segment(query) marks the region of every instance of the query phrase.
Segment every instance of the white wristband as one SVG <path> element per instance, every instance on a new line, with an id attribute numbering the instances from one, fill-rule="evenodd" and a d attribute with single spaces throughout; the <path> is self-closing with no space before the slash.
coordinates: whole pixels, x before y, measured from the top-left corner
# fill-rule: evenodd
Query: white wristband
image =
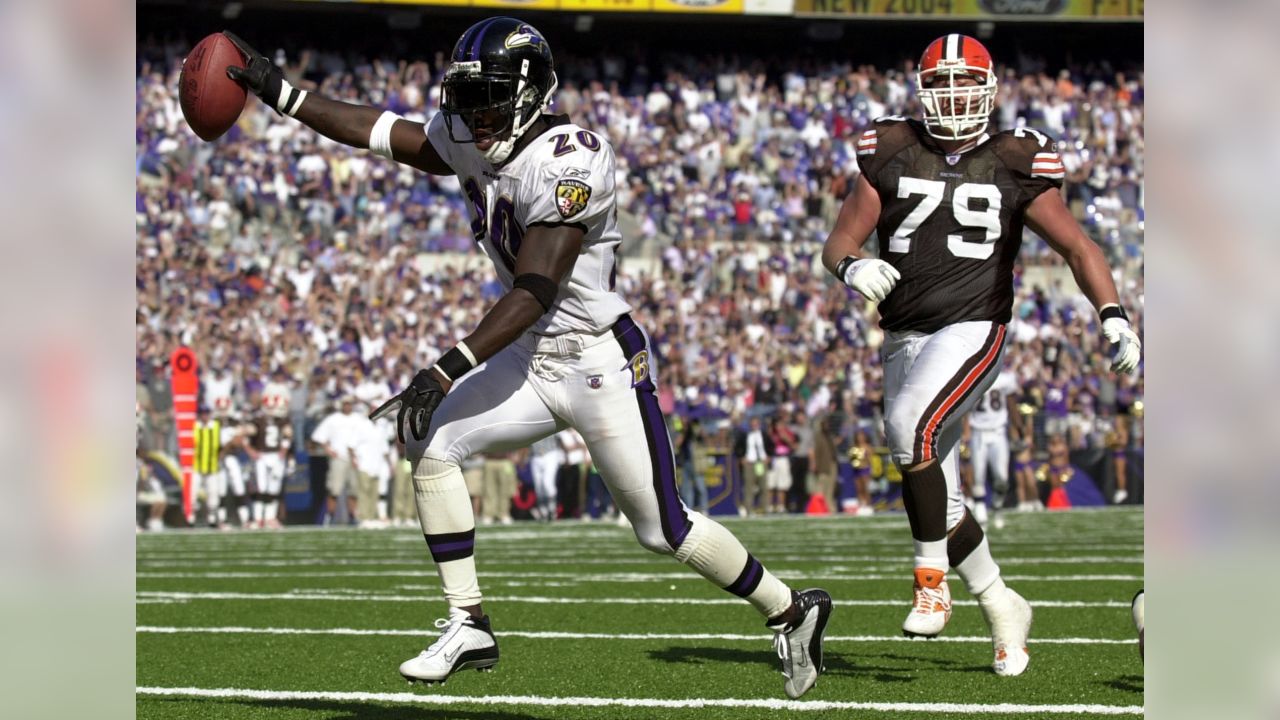
<path id="1" fill-rule="evenodd" d="M 477 360 L 474 354 L 467 344 L 463 340 L 459 340 L 455 347 L 466 357 L 471 364 L 473 368 L 478 364 Z"/>
<path id="2" fill-rule="evenodd" d="M 391 145 L 391 129 L 395 122 L 401 117 L 390 111 L 385 111 L 378 119 L 372 128 L 369 140 L 369 150 L 375 154 L 393 160 Z"/>
<path id="3" fill-rule="evenodd" d="M 293 87 L 286 81 L 281 79 L 281 92 L 277 104 L 277 110 L 291 117 L 293 117 L 301 106 L 307 95 L 307 91 L 298 89 Z"/>

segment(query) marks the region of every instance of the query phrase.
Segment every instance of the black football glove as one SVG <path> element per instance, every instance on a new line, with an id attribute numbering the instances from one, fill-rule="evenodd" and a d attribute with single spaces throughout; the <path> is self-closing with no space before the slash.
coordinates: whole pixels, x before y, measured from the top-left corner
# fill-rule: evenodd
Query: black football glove
<path id="1" fill-rule="evenodd" d="M 300 105 L 306 93 L 291 86 L 285 79 L 282 70 L 266 57 L 254 49 L 231 31 L 223 31 L 224 35 L 239 49 L 245 59 L 246 67 L 227 66 L 226 73 L 229 78 L 242 84 L 278 113 L 292 116 Z"/>
<path id="2" fill-rule="evenodd" d="M 436 375 L 429 370 L 421 370 L 400 394 L 386 402 L 369 415 L 370 419 L 376 420 L 398 410 L 397 421 L 397 437 L 402 444 L 406 443 L 405 434 L 406 420 L 414 440 L 424 440 L 429 432 L 431 417 L 445 395 L 445 390 Z"/>

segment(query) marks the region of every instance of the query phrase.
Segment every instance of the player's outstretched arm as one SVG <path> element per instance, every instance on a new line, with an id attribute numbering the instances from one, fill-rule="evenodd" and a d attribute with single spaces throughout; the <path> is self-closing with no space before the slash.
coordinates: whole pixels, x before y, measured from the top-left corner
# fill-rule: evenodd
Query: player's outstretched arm
<path id="1" fill-rule="evenodd" d="M 246 68 L 228 66 L 227 73 L 230 78 L 243 84 L 266 104 L 281 114 L 289 115 L 328 138 L 353 147 L 365 149 L 433 174 L 442 175 L 454 174 L 429 142 L 423 125 L 371 107 L 337 101 L 292 87 L 276 65 L 232 32 L 222 32 L 245 56 Z"/>
<path id="2" fill-rule="evenodd" d="M 1119 304 L 1118 293 L 1111 275 L 1109 266 L 1099 247 L 1085 235 L 1058 192 L 1043 192 L 1030 203 L 1025 213 L 1026 224 L 1046 241 L 1068 264 L 1078 285 L 1099 312 L 1103 325 L 1102 330 L 1108 341 L 1113 344 L 1113 369 L 1119 372 L 1133 372 L 1140 358 L 1141 343 L 1129 324 L 1127 316 Z"/>
<path id="3" fill-rule="evenodd" d="M 859 175 L 852 192 L 843 203 L 834 228 L 829 235 L 823 250 L 823 262 L 828 271 L 870 301 L 879 303 L 891 292 L 900 276 L 898 270 L 884 260 L 861 257 L 861 250 L 877 224 L 881 210 L 881 203 L 877 192 L 864 175 Z"/>

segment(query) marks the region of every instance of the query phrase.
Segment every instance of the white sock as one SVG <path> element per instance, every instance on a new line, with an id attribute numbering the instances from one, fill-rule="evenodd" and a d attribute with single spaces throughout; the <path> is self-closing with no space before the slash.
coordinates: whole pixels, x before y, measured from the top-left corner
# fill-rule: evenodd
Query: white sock
<path id="1" fill-rule="evenodd" d="M 947 547 L 947 537 L 940 540 L 924 542 L 926 541 L 913 540 L 915 551 L 914 566 L 918 568 L 923 567 L 945 571 L 949 566 Z"/>
<path id="2" fill-rule="evenodd" d="M 1000 577 L 1000 571 L 991 554 L 988 541 L 986 536 L 955 569 L 964 582 L 967 589 L 972 596 L 979 597 L 982 593 L 990 591 L 994 588 L 997 593 L 1002 592 L 1004 585 Z"/>
<path id="3" fill-rule="evenodd" d="M 482 599 L 477 579 L 474 556 L 474 515 L 462 472 L 458 465 L 423 456 L 415 465 L 413 473 L 414 494 L 421 526 L 437 566 L 445 598 L 452 607 L 462 608 L 478 604 Z"/>
<path id="4" fill-rule="evenodd" d="M 273 499 L 266 503 L 266 514 L 265 519 L 272 520 L 276 520 L 278 516 L 279 505 L 278 501 Z"/>
<path id="5" fill-rule="evenodd" d="M 264 505 L 263 501 L 255 499 L 252 504 L 253 506 L 253 517 L 258 521 L 262 521 L 265 519 L 264 510 Z"/>
<path id="6" fill-rule="evenodd" d="M 386 498 L 382 496 L 377 503 L 377 516 L 379 520 L 386 520 L 388 517 L 388 502 Z"/>
<path id="7" fill-rule="evenodd" d="M 791 589 L 774 576 L 750 555 L 738 539 L 723 526 L 695 511 L 687 511 L 692 525 L 684 541 L 675 553 L 676 559 L 690 567 L 717 586 L 742 597 L 760 612 L 766 619 L 776 617 L 791 605 Z"/>

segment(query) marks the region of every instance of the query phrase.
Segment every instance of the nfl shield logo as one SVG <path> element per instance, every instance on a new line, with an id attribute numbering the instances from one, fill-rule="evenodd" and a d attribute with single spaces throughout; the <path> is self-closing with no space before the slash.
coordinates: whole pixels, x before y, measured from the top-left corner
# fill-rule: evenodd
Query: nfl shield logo
<path id="1" fill-rule="evenodd" d="M 961 156 L 957 154 L 946 155 L 946 161 L 948 165 L 953 166 L 957 164 Z"/>
<path id="2" fill-rule="evenodd" d="M 603 382 L 602 375 L 595 375 L 588 377 L 587 382 L 591 389 L 601 389 Z"/>

